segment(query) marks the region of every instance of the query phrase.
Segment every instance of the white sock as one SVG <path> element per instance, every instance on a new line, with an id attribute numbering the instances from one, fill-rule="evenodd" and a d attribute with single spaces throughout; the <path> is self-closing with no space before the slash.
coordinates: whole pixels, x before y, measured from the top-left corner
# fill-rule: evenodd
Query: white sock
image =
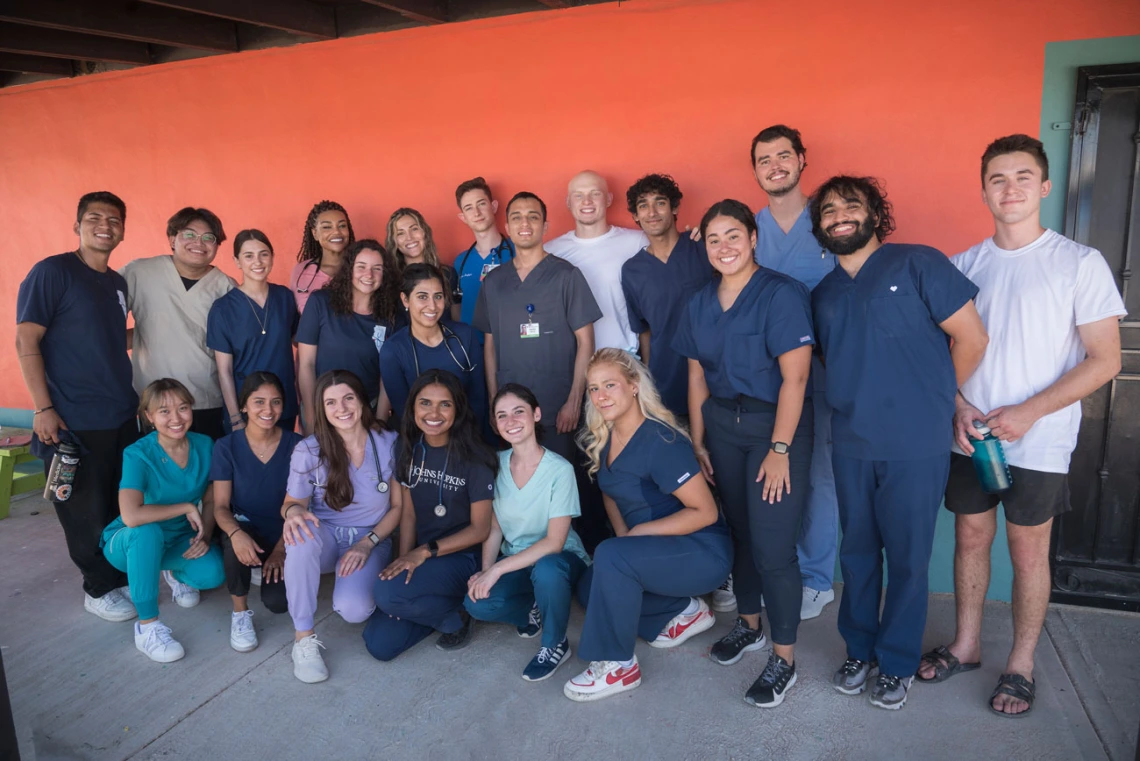
<path id="1" fill-rule="evenodd" d="M 145 624 L 141 624 L 136 621 L 136 631 L 141 634 L 144 633 L 158 623 L 158 619 Z"/>
<path id="2" fill-rule="evenodd" d="M 634 664 L 636 660 L 636 656 L 626 661 L 618 661 L 619 665 L 623 668 L 631 668 Z"/>
<path id="3" fill-rule="evenodd" d="M 692 615 L 698 612 L 699 608 L 699 601 L 695 598 L 690 598 L 690 601 L 687 607 L 682 611 L 681 615 Z"/>

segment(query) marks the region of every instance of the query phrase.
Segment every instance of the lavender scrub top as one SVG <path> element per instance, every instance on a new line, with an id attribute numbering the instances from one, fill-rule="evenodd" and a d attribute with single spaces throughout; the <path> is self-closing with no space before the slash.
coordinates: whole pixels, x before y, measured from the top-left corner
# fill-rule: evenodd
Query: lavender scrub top
<path id="1" fill-rule="evenodd" d="M 342 527 L 371 527 L 376 525 L 389 510 L 390 488 L 381 493 L 377 487 L 380 482 L 390 482 L 394 468 L 393 452 L 397 436 L 393 431 L 370 431 L 370 440 L 367 445 L 363 462 L 359 468 L 349 462 L 349 474 L 354 490 L 353 502 L 339 512 L 325 504 L 325 492 L 327 484 L 327 466 L 320 461 L 316 436 L 309 436 L 298 443 L 292 454 L 287 490 L 289 496 L 296 499 L 309 498 L 309 510 L 323 522 Z M 380 471 L 378 475 L 375 455 L 379 455 Z"/>

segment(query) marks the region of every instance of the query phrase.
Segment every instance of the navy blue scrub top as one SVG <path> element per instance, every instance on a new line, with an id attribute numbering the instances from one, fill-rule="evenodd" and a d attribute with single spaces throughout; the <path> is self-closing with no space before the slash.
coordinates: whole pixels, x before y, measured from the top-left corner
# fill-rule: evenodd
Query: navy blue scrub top
<path id="1" fill-rule="evenodd" d="M 404 411 L 410 389 L 419 374 L 434 369 L 445 370 L 457 376 L 463 387 L 476 420 L 482 423 L 487 417 L 487 400 L 486 383 L 480 334 L 467 324 L 449 322 L 441 326 L 446 339 L 436 347 L 430 347 L 413 338 L 410 327 L 399 328 L 385 343 L 380 353 L 380 370 L 386 392 L 391 403 L 393 419 L 398 422 Z"/>
<path id="2" fill-rule="evenodd" d="M 282 419 L 297 418 L 298 408 L 292 342 L 298 319 L 295 297 L 289 288 L 271 283 L 265 307 L 260 307 L 239 289 L 235 288 L 216 300 L 209 311 L 206 341 L 208 348 L 232 355 L 235 388 L 239 398 L 245 378 L 255 372 L 266 371 L 274 373 L 283 383 L 285 392 Z M 228 415 L 223 416 L 226 432 L 232 430 Z"/>
<path id="3" fill-rule="evenodd" d="M 494 475 L 491 469 L 480 463 L 459 461 L 454 453 L 449 458 L 447 448 L 431 446 L 422 441 L 414 447 L 410 473 L 400 474 L 402 484 L 409 488 L 415 513 L 416 543 L 420 545 L 446 537 L 467 527 L 471 521 L 471 505 L 476 502 L 493 499 Z M 446 508 L 443 516 L 436 515 L 436 507 L 441 504 Z"/>
<path id="4" fill-rule="evenodd" d="M 380 383 L 379 356 L 383 344 L 398 326 L 388 322 L 377 322 L 370 315 L 348 314 L 335 314 L 330 307 L 328 291 L 320 290 L 311 294 L 301 317 L 296 336 L 297 342 L 317 346 L 316 373 L 318 377 L 328 370 L 339 369 L 350 371 L 361 380 L 372 403 L 378 398 Z"/>
<path id="5" fill-rule="evenodd" d="M 491 250 L 486 257 L 481 256 L 474 243 L 463 253 L 456 257 L 455 266 L 458 275 L 459 293 L 461 308 L 461 321 L 466 324 L 472 324 L 479 292 L 486 275 L 495 268 L 513 259 L 515 252 L 513 242 L 504 235 L 500 244 Z M 484 339 L 480 334 L 479 339 L 481 346 Z"/>
<path id="6" fill-rule="evenodd" d="M 785 275 L 761 267 L 755 272 L 727 311 L 722 310 L 717 294 L 720 278 L 714 279 L 691 299 L 679 324 L 673 347 L 680 355 L 700 361 L 711 396 L 728 399 L 743 395 L 776 404 L 783 381 L 777 357 L 799 347 L 815 343 L 808 289 L 803 284 Z M 810 397 L 811 386 L 809 382 L 805 394 Z"/>
<path id="7" fill-rule="evenodd" d="M 600 468 L 597 475 L 599 488 L 615 502 L 628 528 L 672 515 L 685 507 L 673 493 L 691 479 L 702 477 L 691 442 L 680 433 L 656 421 L 647 419 L 638 428 L 612 464 L 607 465 L 612 438 L 602 450 Z M 717 533 L 728 534 L 728 528 L 722 516 L 718 516 L 717 522 L 694 533 Z"/>
<path id="8" fill-rule="evenodd" d="M 139 401 L 132 384 L 132 367 L 126 344 L 128 287 L 124 278 L 112 269 L 101 273 L 87 266 L 75 251 L 49 257 L 37 263 L 19 286 L 16 308 L 16 323 L 34 323 L 46 329 L 40 345 L 51 403 L 68 428 L 75 430 L 116 430 L 136 414 Z"/>
<path id="9" fill-rule="evenodd" d="M 835 453 L 861 460 L 911 460 L 935 456 L 950 451 L 957 384 L 949 349 L 949 338 L 939 325 L 975 297 L 979 289 L 938 250 L 925 246 L 887 243 L 872 254 L 853 279 L 840 266 L 823 279 L 813 293 L 813 311 L 827 374 L 826 397 L 833 410 L 833 444 Z"/>
<path id="10" fill-rule="evenodd" d="M 689 298 L 713 279 L 713 272 L 704 243 L 692 240 L 688 234 L 681 234 L 667 261 L 663 262 L 644 249 L 625 262 L 620 273 L 631 328 L 637 333 L 650 332 L 650 354 L 648 366 L 664 403 L 675 415 L 687 415 L 688 371 L 686 358 L 675 351 L 672 343 Z"/>
<path id="11" fill-rule="evenodd" d="M 810 292 L 836 265 L 837 257 L 822 247 L 814 237 L 808 207 L 804 208 L 789 231 L 785 233 L 772 216 L 769 207 L 764 207 L 755 216 L 758 229 L 757 243 L 754 254 L 755 261 L 762 266 L 787 275 L 804 284 Z"/>
<path id="12" fill-rule="evenodd" d="M 252 452 L 244 430 L 223 437 L 214 444 L 209 481 L 231 481 L 230 510 L 239 522 L 248 522 L 267 542 L 276 540 L 282 535 L 283 521 L 280 511 L 285 498 L 292 452 L 296 445 L 304 437 L 292 431 L 283 431 L 279 445 L 270 460 L 264 463 Z M 273 548 L 262 546 L 267 552 Z"/>

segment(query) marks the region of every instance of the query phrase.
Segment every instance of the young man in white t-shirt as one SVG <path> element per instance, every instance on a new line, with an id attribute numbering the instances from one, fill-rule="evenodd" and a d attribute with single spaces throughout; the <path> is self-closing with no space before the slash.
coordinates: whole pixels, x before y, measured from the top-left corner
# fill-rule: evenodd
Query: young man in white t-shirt
<path id="1" fill-rule="evenodd" d="M 937 682 L 980 665 L 983 606 L 990 576 L 990 551 L 996 531 L 996 505 L 1004 504 L 1009 549 L 1014 569 L 1013 594 L 1014 641 L 1011 652 L 989 704 L 993 713 L 1019 717 L 1032 709 L 1034 653 L 1048 605 L 1051 581 L 1049 553 L 1053 517 L 1070 509 L 1067 475 L 1079 428 L 1082 401 L 1121 371 L 1119 320 L 1126 312 L 1113 274 L 1101 254 L 1040 225 L 1040 202 L 1051 190 L 1043 143 L 1025 135 L 1011 135 L 992 142 L 982 157 L 982 197 L 995 219 L 995 235 L 951 259 L 980 289 L 975 303 L 991 339 L 981 364 L 961 388 L 956 403 L 954 451 L 945 502 L 956 517 L 955 578 L 957 633 L 952 643 L 924 655 L 918 674 L 919 681 Z M 982 420 L 1002 442 L 1013 485 L 999 496 L 983 492 L 969 457 L 978 434 L 972 425 Z"/>
<path id="2" fill-rule="evenodd" d="M 575 222 L 575 228 L 546 244 L 546 251 L 568 261 L 582 271 L 604 316 L 594 324 L 596 348 L 619 348 L 635 353 L 638 349 L 638 334 L 631 328 L 627 312 L 627 306 L 621 282 L 622 265 L 649 243 L 643 231 L 612 226 L 606 216 L 614 198 L 604 178 L 592 171 L 583 171 L 575 176 L 568 185 L 567 205 Z"/>

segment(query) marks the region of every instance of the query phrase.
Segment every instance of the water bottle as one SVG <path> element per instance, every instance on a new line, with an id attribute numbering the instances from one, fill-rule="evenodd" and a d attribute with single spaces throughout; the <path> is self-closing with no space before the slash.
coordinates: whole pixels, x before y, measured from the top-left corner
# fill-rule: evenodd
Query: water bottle
<path id="1" fill-rule="evenodd" d="M 990 428 L 983 421 L 975 420 L 972 426 L 985 437 L 981 440 L 972 440 L 974 451 L 971 458 L 978 478 L 984 491 L 991 494 L 999 494 L 1012 487 L 1012 477 L 1005 459 L 1001 441 L 993 435 Z"/>
<path id="2" fill-rule="evenodd" d="M 77 445 L 64 441 L 57 446 L 51 464 L 45 486 L 43 498 L 58 503 L 66 502 L 72 494 L 75 478 L 80 462 L 80 451 Z"/>

